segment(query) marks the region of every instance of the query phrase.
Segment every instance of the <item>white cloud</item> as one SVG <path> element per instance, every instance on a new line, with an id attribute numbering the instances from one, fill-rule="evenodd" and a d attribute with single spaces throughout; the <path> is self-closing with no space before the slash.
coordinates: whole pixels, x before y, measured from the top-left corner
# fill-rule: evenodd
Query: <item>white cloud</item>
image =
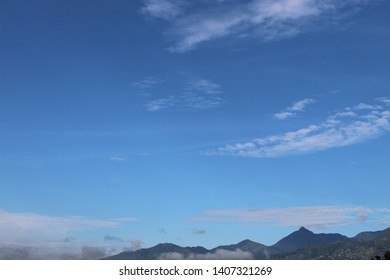
<path id="1" fill-rule="evenodd" d="M 119 162 L 125 162 L 129 160 L 125 157 L 121 156 L 114 156 L 110 157 L 111 162 L 112 161 Z"/>
<path id="2" fill-rule="evenodd" d="M 304 226 L 312 229 L 325 228 L 338 225 L 343 225 L 354 224 L 372 221 L 386 220 L 390 210 L 386 209 L 376 209 L 364 207 L 322 206 L 312 206 L 308 207 L 297 207 L 275 208 L 251 209 L 214 210 L 206 211 L 204 216 L 200 217 L 192 218 L 191 221 L 196 222 L 237 222 L 264 223 L 279 226 L 297 227 Z"/>
<path id="3" fill-rule="evenodd" d="M 158 258 L 158 259 L 163 260 L 184 260 L 185 258 L 184 254 L 183 254 L 176 252 L 170 252 L 166 253 L 162 253 Z"/>
<path id="4" fill-rule="evenodd" d="M 296 115 L 297 113 L 302 111 L 306 108 L 305 107 L 311 104 L 316 102 L 317 101 L 311 98 L 307 98 L 296 102 L 292 105 L 291 106 L 286 108 L 285 111 L 275 114 L 274 113 L 274 118 L 282 120 L 285 119 L 289 118 Z"/>
<path id="5" fill-rule="evenodd" d="M 170 31 L 173 36 L 178 38 L 178 42 L 174 46 L 168 49 L 174 52 L 185 52 L 195 48 L 199 43 L 226 36 L 230 34 L 235 33 L 234 29 L 243 29 L 239 26 L 245 22 L 245 15 L 241 14 L 238 9 L 237 11 L 229 11 L 226 13 L 223 11 L 217 12 L 216 14 L 212 13 L 210 15 L 206 14 L 199 14 L 191 15 L 177 22 Z"/>
<path id="6" fill-rule="evenodd" d="M 379 97 L 381 98 L 377 98 L 376 100 L 381 102 L 387 106 L 390 106 L 390 98 L 384 97 Z"/>
<path id="7" fill-rule="evenodd" d="M 295 111 L 293 112 L 299 111 L 303 111 L 303 110 L 306 106 L 315 102 L 315 100 L 310 98 L 305 98 L 307 99 L 304 99 L 294 103 L 291 107 L 287 108 L 291 111 Z"/>
<path id="8" fill-rule="evenodd" d="M 282 120 L 285 119 L 289 118 L 295 115 L 295 113 L 285 111 L 283 112 L 282 112 L 274 114 L 274 118 Z"/>
<path id="9" fill-rule="evenodd" d="M 165 0 L 157 1 L 147 0 L 141 11 L 153 17 L 165 19 L 171 24 L 171 28 L 168 33 L 177 39 L 177 43 L 170 49 L 177 52 L 185 52 L 195 48 L 200 43 L 214 39 L 233 35 L 237 35 L 250 33 L 259 36 L 261 40 L 276 40 L 288 37 L 292 37 L 310 27 L 317 25 L 320 20 L 329 19 L 333 15 L 339 14 L 343 8 L 350 8 L 371 2 L 367 0 L 268 0 L 220 1 L 211 1 L 205 2 L 192 13 L 184 13 L 177 1 L 172 1 Z M 190 5 L 191 1 L 181 1 Z"/>
<path id="10" fill-rule="evenodd" d="M 379 110 L 383 108 L 382 106 L 378 105 L 370 105 L 365 103 L 361 103 L 354 107 L 355 110 Z"/>
<path id="11" fill-rule="evenodd" d="M 164 80 L 157 79 L 153 77 L 146 77 L 143 79 L 132 83 L 132 85 L 136 90 L 142 94 L 147 96 L 149 95 L 151 90 L 157 86 L 165 82 Z"/>
<path id="12" fill-rule="evenodd" d="M 351 111 L 342 111 L 344 112 L 339 112 L 334 115 L 334 117 L 358 117 L 358 116 L 355 112 Z"/>
<path id="13" fill-rule="evenodd" d="M 74 259 L 93 258 L 109 254 L 114 251 L 120 251 L 133 248 L 136 240 L 132 240 L 124 241 L 119 239 L 115 240 L 111 238 L 110 242 L 105 241 L 79 240 L 74 237 L 69 237 L 71 233 L 84 232 L 100 229 L 114 229 L 126 223 L 137 220 L 133 218 L 123 218 L 103 220 L 72 216 L 66 217 L 50 216 L 31 213 L 17 213 L 0 211 L 0 259 L 65 259 L 70 258 Z M 106 235 L 106 237 L 112 237 L 112 235 Z"/>
<path id="14" fill-rule="evenodd" d="M 125 246 L 125 250 L 135 251 L 136 250 L 141 249 L 143 245 L 143 241 L 141 240 L 128 240 L 129 244 L 126 248 Z"/>
<path id="15" fill-rule="evenodd" d="M 186 88 L 184 92 L 180 97 L 180 102 L 182 109 L 197 110 L 204 110 L 219 107 L 226 101 L 220 96 L 222 92 L 221 86 L 210 80 L 202 78 L 195 77 L 191 77 L 186 83 Z"/>
<path id="16" fill-rule="evenodd" d="M 176 17 L 181 14 L 182 7 L 181 2 L 182 1 L 174 0 L 144 0 L 144 5 L 141 9 L 141 12 L 147 15 L 157 18 L 165 19 L 166 20 L 170 20 Z"/>
<path id="17" fill-rule="evenodd" d="M 17 242 L 41 239 L 61 238 L 61 236 L 65 236 L 72 232 L 79 232 L 102 228 L 115 228 L 126 222 L 135 221 L 135 218 L 127 218 L 124 220 L 112 219 L 106 220 L 90 219 L 76 216 L 62 217 L 51 216 L 35 214 L 36 213 L 15 213 L 3 211 L 0 211 L 0 228 L 2 229 L 0 232 L 0 240 L 3 242 Z"/>
<path id="18" fill-rule="evenodd" d="M 207 94 L 216 94 L 221 93 L 221 86 L 209 80 L 201 78 L 192 78 L 192 80 L 188 82 L 189 88 L 191 90 L 193 90 L 206 93 Z"/>
<path id="19" fill-rule="evenodd" d="M 215 252 L 211 253 L 191 255 L 188 259 L 201 260 L 248 260 L 253 259 L 253 257 L 252 253 L 245 251 L 240 250 L 242 249 L 237 249 L 233 251 L 229 250 L 221 249 L 217 249 Z"/>
<path id="20" fill-rule="evenodd" d="M 210 109 L 222 106 L 227 101 L 221 96 L 222 94 L 221 86 L 210 80 L 191 76 L 183 79 L 179 85 L 180 87 L 177 93 L 172 93 L 168 96 L 157 98 L 150 98 L 145 105 L 147 111 L 154 112 L 171 109 L 177 111 L 189 111 L 193 110 L 197 111 Z M 152 96 L 151 95 L 148 91 L 148 96 Z M 177 84 L 175 84 L 176 88 Z"/>
<path id="21" fill-rule="evenodd" d="M 205 110 L 215 108 L 222 106 L 225 102 L 225 101 L 226 100 L 221 97 L 217 96 L 211 96 L 204 94 L 206 93 L 198 92 L 187 92 L 180 96 L 179 102 L 180 100 L 180 106 L 177 108 L 180 110 Z"/>
<path id="22" fill-rule="evenodd" d="M 172 96 L 167 96 L 169 97 L 156 99 L 149 101 L 146 105 L 147 112 L 148 111 L 152 111 L 150 112 L 158 111 L 172 107 L 177 103 L 177 100 Z"/>
<path id="23" fill-rule="evenodd" d="M 103 241 L 107 243 L 112 247 L 116 248 L 116 247 L 123 251 L 134 251 L 139 249 L 142 248 L 143 242 L 144 241 L 138 240 L 125 240 L 119 237 L 111 235 L 106 235 L 103 237 Z M 107 244 L 103 244 L 106 245 L 107 247 Z"/>
<path id="24" fill-rule="evenodd" d="M 111 241 L 109 242 L 105 241 L 81 240 L 73 239 L 70 241 L 63 242 L 57 241 L 38 241 L 31 243 L 13 242 L 15 243 L 0 243 L 0 260 L 9 259 L 17 259 L 21 260 L 38 259 L 48 260 L 65 259 L 97 259 L 110 256 L 121 252 L 130 250 L 133 251 L 141 248 L 143 242 L 139 240 L 117 241 Z"/>
<path id="25" fill-rule="evenodd" d="M 283 157 L 293 155 L 302 154 L 351 145 L 375 138 L 390 130 L 390 111 L 382 108 L 381 110 L 364 110 L 358 109 L 362 106 L 357 106 L 359 108 L 348 108 L 344 111 L 335 114 L 330 116 L 323 122 L 319 124 L 314 124 L 304 128 L 279 135 L 273 135 L 255 139 L 244 143 L 233 144 L 218 148 L 214 150 L 204 152 L 205 155 L 225 155 L 245 157 L 270 158 Z M 371 106 L 378 108 L 375 104 Z"/>
<path id="26" fill-rule="evenodd" d="M 84 259 L 100 259 L 105 257 L 106 255 L 106 249 L 105 247 L 87 246 L 83 246 L 81 250 L 81 258 Z"/>

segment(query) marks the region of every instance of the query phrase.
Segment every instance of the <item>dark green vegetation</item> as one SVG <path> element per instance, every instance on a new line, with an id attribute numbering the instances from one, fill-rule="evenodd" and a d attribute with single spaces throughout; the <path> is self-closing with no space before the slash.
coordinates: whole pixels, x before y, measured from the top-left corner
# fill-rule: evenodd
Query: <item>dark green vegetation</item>
<path id="1" fill-rule="evenodd" d="M 181 247 L 170 243 L 160 244 L 150 248 L 133 251 L 127 251 L 107 258 L 105 259 L 122 260 L 173 259 L 292 259 L 296 260 L 300 259 L 305 260 L 323 259 L 330 260 L 353 260 L 390 259 L 390 228 L 382 231 L 360 233 L 353 238 L 349 238 L 340 234 L 316 234 L 303 227 L 270 246 L 268 246 L 249 240 L 245 240 L 239 243 L 230 245 L 220 246 L 210 250 L 202 247 Z"/>

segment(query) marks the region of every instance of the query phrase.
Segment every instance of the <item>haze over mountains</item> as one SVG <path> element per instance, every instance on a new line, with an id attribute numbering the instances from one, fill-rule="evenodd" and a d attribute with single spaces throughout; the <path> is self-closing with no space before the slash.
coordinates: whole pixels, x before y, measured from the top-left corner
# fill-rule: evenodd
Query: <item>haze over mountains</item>
<path id="1" fill-rule="evenodd" d="M 369 259 L 378 258 L 390 250 L 390 228 L 381 231 L 371 232 L 362 232 L 351 238 L 340 234 L 317 234 L 301 226 L 300 229 L 283 238 L 275 244 L 271 246 L 267 246 L 250 240 L 244 240 L 236 244 L 219 246 L 210 250 L 200 246 L 194 247 L 181 247 L 177 245 L 169 243 L 159 244 L 150 248 L 133 251 L 126 251 L 116 255 L 106 258 L 108 260 L 142 260 L 165 259 L 273 259 Z"/>

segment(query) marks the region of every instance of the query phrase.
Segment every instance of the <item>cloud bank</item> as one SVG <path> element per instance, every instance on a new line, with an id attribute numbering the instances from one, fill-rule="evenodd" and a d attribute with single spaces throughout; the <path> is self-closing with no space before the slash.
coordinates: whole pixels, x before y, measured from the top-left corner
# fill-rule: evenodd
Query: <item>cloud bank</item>
<path id="1" fill-rule="evenodd" d="M 283 227 L 299 227 L 304 226 L 314 229 L 327 228 L 332 226 L 353 224 L 371 221 L 390 221 L 390 209 L 376 209 L 364 207 L 334 206 L 312 206 L 310 207 L 297 207 L 275 208 L 253 209 L 210 210 L 205 212 L 205 216 L 193 218 L 190 221 L 197 222 L 237 222 L 260 223 L 270 224 Z"/>
<path id="2" fill-rule="evenodd" d="M 71 216 L 67 217 L 42 215 L 33 213 L 17 213 L 0 211 L 0 259 L 94 259 L 104 257 L 113 253 L 140 248 L 142 242 L 138 240 L 123 240 L 112 235 L 107 234 L 101 241 L 85 240 L 80 240 L 72 236 L 73 233 L 84 232 L 100 229 L 114 229 L 126 223 L 135 221 L 135 218 L 125 218 L 102 220 Z"/>
<path id="3" fill-rule="evenodd" d="M 24 234 L 32 235 L 35 234 L 39 236 L 46 236 L 65 235 L 71 232 L 78 231 L 85 231 L 98 228 L 113 228 L 118 226 L 126 220 L 129 221 L 134 221 L 134 218 L 116 219 L 103 220 L 93 219 L 77 216 L 67 216 L 63 217 L 42 215 L 33 213 L 17 213 L 2 211 L 0 211 L 0 229 L 1 227 L 0 237 L 4 240 L 8 238 L 13 238 L 17 237 L 24 238 Z"/>
<path id="4" fill-rule="evenodd" d="M 385 99 L 380 99 L 380 104 L 369 104 L 361 103 L 356 106 L 347 108 L 330 116 L 324 122 L 317 124 L 313 124 L 306 127 L 279 135 L 272 135 L 261 138 L 257 138 L 247 142 L 227 145 L 216 149 L 204 152 L 207 155 L 221 155 L 245 157 L 270 158 L 282 157 L 320 151 L 338 147 L 343 147 L 366 141 L 370 139 L 376 138 L 385 133 L 390 131 L 390 113 L 389 106 Z"/>
<path id="5" fill-rule="evenodd" d="M 322 27 L 332 21 L 334 17 L 339 17 L 346 11 L 374 1 L 367 0 L 260 0 L 226 1 L 199 1 L 194 2 L 187 0 L 144 0 L 141 12 L 150 17 L 167 21 L 169 25 L 167 33 L 173 37 L 176 43 L 169 49 L 174 52 L 185 52 L 196 48 L 200 43 L 223 37 L 250 35 L 258 37 L 261 41 L 270 41 L 293 37 L 300 33 L 310 29 Z"/>

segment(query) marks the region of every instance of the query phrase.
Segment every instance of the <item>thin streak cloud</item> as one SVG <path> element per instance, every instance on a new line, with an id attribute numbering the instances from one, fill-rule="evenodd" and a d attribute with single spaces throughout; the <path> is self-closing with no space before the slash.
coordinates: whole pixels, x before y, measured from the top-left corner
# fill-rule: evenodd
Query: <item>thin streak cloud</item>
<path id="1" fill-rule="evenodd" d="M 212 210 L 206 211 L 203 216 L 191 218 L 191 222 L 233 222 L 260 223 L 269 224 L 282 227 L 296 227 L 305 226 L 313 229 L 326 228 L 339 225 L 347 225 L 374 221 L 378 223 L 380 221 L 384 222 L 389 221 L 390 209 L 376 209 L 364 207 L 336 206 L 313 206 L 309 207 L 297 207 L 275 208 L 249 209 Z"/>
<path id="2" fill-rule="evenodd" d="M 362 0 L 347 0 L 343 1 L 331 0 L 250 0 L 237 2 L 233 1 L 211 1 L 195 12 L 186 14 L 182 8 L 183 4 L 190 5 L 191 1 L 182 1 L 164 0 L 160 1 L 150 0 L 145 0 L 141 11 L 151 17 L 167 20 L 171 27 L 167 31 L 177 42 L 169 49 L 174 52 L 186 52 L 195 48 L 201 43 L 219 38 L 244 34 L 251 34 L 258 37 L 264 41 L 278 40 L 293 37 L 300 33 L 319 25 L 320 21 L 332 21 L 332 16 L 337 16 L 346 8 L 354 8 L 374 1 Z"/>
<path id="3" fill-rule="evenodd" d="M 275 114 L 274 113 L 274 118 L 281 120 L 289 118 L 296 115 L 299 111 L 300 112 L 304 111 L 305 107 L 316 102 L 317 101 L 311 98 L 307 98 L 296 102 L 289 107 L 288 107 L 283 111 L 279 113 Z"/>
<path id="4" fill-rule="evenodd" d="M 319 124 L 313 124 L 295 131 L 291 131 L 280 135 L 272 135 L 261 138 L 257 138 L 247 142 L 227 145 L 216 149 L 204 152 L 205 155 L 220 155 L 246 157 L 269 158 L 283 157 L 321 151 L 333 148 L 348 146 L 376 138 L 385 133 L 390 131 L 390 110 L 378 104 L 372 105 L 365 104 L 363 107 L 361 104 L 351 108 L 347 108 L 343 111 L 337 113 L 330 116 L 323 122 Z"/>
<path id="5" fill-rule="evenodd" d="M 0 240 L 9 240 L 13 241 L 48 237 L 57 237 L 60 235 L 67 235 L 72 232 L 79 232 L 102 228 L 114 228 L 128 222 L 136 221 L 136 218 L 108 219 L 109 220 L 89 219 L 84 217 L 74 216 L 69 216 L 65 217 L 59 216 L 50 216 L 31 213 L 17 213 L 2 211 L 0 211 L 0 226 L 1 230 L 0 235 Z"/>

